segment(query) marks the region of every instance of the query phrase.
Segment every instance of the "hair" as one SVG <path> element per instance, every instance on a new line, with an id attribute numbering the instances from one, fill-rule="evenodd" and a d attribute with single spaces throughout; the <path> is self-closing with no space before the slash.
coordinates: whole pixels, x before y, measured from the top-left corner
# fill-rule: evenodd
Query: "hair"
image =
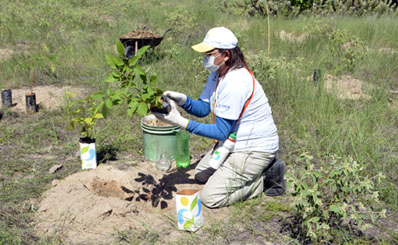
<path id="1" fill-rule="evenodd" d="M 221 54 L 225 54 L 228 52 L 230 53 L 229 58 L 225 63 L 225 64 L 227 67 L 227 72 L 230 70 L 241 68 L 246 68 L 250 73 L 250 70 L 246 62 L 243 54 L 238 46 L 234 47 L 236 48 L 230 49 L 218 49 Z"/>

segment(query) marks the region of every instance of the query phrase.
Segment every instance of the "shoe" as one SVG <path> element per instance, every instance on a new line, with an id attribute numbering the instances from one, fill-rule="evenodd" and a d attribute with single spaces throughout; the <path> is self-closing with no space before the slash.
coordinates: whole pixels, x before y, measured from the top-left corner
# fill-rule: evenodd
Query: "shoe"
<path id="1" fill-rule="evenodd" d="M 263 173 L 264 181 L 264 191 L 267 196 L 278 196 L 283 195 L 286 191 L 286 182 L 284 178 L 284 176 L 286 169 L 286 165 L 284 161 L 280 159 L 276 159 L 271 168 L 267 170 Z"/>

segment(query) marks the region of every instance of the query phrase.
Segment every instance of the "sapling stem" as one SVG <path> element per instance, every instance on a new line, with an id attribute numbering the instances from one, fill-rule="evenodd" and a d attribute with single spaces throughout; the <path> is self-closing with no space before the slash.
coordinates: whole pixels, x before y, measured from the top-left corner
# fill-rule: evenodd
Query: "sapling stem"
<path id="1" fill-rule="evenodd" d="M 270 56 L 270 42 L 271 38 L 270 31 L 270 22 L 269 9 L 268 0 L 266 2 L 267 19 L 268 35 L 267 45 L 268 43 L 267 51 L 267 55 L 269 59 Z"/>

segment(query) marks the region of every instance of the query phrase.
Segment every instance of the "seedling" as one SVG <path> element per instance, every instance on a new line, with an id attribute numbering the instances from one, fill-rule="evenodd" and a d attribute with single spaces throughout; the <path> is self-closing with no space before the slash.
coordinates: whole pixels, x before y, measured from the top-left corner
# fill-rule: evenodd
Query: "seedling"
<path id="1" fill-rule="evenodd" d="M 142 68 L 138 65 L 138 61 L 150 46 L 145 46 L 138 51 L 137 55 L 130 59 L 126 59 L 124 45 L 119 40 L 116 45 L 120 56 L 115 56 L 107 55 L 106 60 L 112 71 L 104 81 L 111 84 L 105 92 L 96 92 L 84 99 L 79 99 L 69 102 L 67 109 L 68 125 L 70 130 L 78 129 L 80 136 L 80 141 L 82 165 L 82 169 L 92 168 L 96 168 L 95 147 L 95 141 L 92 134 L 94 126 L 98 119 L 107 117 L 109 110 L 113 110 L 114 106 L 126 103 L 128 106 L 127 113 L 130 117 L 137 113 L 144 116 L 151 110 L 161 110 L 163 105 L 165 112 L 170 112 L 170 106 L 166 99 L 162 99 L 163 91 L 154 87 L 158 80 L 156 76 L 148 76 Z"/>
<path id="2" fill-rule="evenodd" d="M 80 137 L 84 139 L 86 138 L 93 139 L 92 131 L 97 119 L 104 118 L 103 114 L 100 112 L 105 104 L 101 103 L 97 103 L 93 98 L 93 96 L 88 96 L 87 98 L 74 100 L 68 103 L 67 109 L 68 123 L 70 130 L 78 130 Z M 71 93 L 67 91 L 67 97 L 70 98 Z"/>
<path id="3" fill-rule="evenodd" d="M 106 55 L 107 63 L 112 70 L 104 81 L 111 84 L 110 88 L 105 93 L 99 92 L 93 95 L 93 98 L 102 100 L 105 104 L 102 112 L 106 117 L 107 111 L 115 105 L 119 105 L 125 103 L 128 105 L 127 113 L 130 117 L 137 113 L 144 116 L 152 109 L 155 108 L 161 109 L 163 105 L 162 95 L 163 91 L 155 87 L 159 79 L 155 75 L 148 76 L 138 63 L 141 58 L 150 46 L 144 46 L 138 51 L 136 56 L 129 58 L 131 59 L 126 58 L 124 45 L 118 40 L 116 45 L 119 55 L 119 56 Z"/>

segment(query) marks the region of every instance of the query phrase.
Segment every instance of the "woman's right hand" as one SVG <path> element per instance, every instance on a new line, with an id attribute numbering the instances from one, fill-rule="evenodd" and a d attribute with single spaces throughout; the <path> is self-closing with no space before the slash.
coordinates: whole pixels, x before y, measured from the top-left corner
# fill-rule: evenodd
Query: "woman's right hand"
<path id="1" fill-rule="evenodd" d="M 184 105 L 187 99 L 187 96 L 184 94 L 172 91 L 166 91 L 162 94 L 165 96 L 173 100 L 180 106 Z"/>

